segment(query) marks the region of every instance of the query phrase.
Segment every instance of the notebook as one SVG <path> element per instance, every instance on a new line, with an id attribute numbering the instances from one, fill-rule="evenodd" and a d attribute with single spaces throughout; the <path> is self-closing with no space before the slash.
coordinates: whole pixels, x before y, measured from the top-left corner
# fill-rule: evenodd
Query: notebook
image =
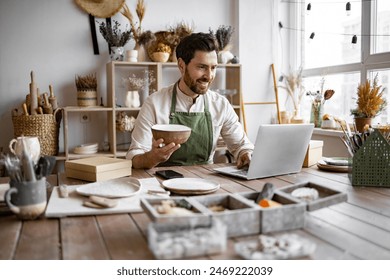
<path id="1" fill-rule="evenodd" d="M 315 124 L 264 124 L 259 126 L 254 150 L 252 156 L 251 162 L 248 169 L 239 169 L 235 166 L 231 166 L 219 168 L 215 168 L 214 171 L 227 175 L 243 178 L 248 180 L 294 173 L 301 171 L 303 162 L 309 145 L 313 130 Z"/>

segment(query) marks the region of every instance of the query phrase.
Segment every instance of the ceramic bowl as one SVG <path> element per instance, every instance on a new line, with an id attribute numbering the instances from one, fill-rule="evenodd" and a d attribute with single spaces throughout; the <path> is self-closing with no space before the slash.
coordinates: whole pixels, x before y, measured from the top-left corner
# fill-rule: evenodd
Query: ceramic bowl
<path id="1" fill-rule="evenodd" d="M 170 56 L 170 54 L 165 52 L 156 52 L 152 53 L 152 60 L 155 62 L 167 62 Z"/>
<path id="2" fill-rule="evenodd" d="M 152 130 L 153 138 L 156 140 L 161 138 L 164 139 L 164 143 L 167 144 L 173 142 L 176 144 L 182 144 L 186 142 L 190 136 L 191 132 L 191 128 L 188 127 L 183 125 L 171 124 L 158 124 L 153 126 L 152 125 Z"/>

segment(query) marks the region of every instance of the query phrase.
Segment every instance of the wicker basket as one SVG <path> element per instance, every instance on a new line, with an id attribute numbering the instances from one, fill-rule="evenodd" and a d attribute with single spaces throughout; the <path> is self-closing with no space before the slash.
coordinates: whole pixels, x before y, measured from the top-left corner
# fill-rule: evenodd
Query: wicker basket
<path id="1" fill-rule="evenodd" d="M 38 137 L 40 144 L 41 150 L 41 154 L 44 155 L 54 156 L 58 154 L 59 147 L 58 144 L 59 132 L 60 124 L 62 116 L 62 109 L 58 109 L 52 114 L 25 115 L 13 116 L 12 119 L 14 130 L 14 137 L 25 136 L 34 136 Z"/>
<path id="2" fill-rule="evenodd" d="M 353 158 L 352 171 L 352 186 L 390 187 L 390 145 L 379 130 L 375 130 L 369 137 L 361 148 L 356 153 Z"/>

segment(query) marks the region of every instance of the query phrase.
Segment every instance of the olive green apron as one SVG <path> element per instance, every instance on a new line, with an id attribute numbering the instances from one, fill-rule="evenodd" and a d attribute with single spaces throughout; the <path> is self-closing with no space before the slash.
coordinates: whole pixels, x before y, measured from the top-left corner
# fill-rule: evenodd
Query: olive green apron
<path id="1" fill-rule="evenodd" d="M 187 126 L 191 128 L 191 134 L 186 143 L 182 144 L 180 148 L 172 154 L 168 161 L 161 165 L 192 165 L 207 164 L 212 149 L 213 141 L 213 136 L 212 121 L 209 109 L 207 95 L 205 95 L 204 104 L 204 112 L 176 112 L 176 103 L 177 87 L 178 83 L 176 83 L 173 90 L 170 113 L 170 124 L 179 124 Z"/>

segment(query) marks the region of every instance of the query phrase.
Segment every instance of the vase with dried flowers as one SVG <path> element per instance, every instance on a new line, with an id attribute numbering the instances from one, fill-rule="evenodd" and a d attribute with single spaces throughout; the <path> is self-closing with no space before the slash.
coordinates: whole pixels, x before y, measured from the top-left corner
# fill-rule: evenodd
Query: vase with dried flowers
<path id="1" fill-rule="evenodd" d="M 324 105 L 326 100 L 328 100 L 334 95 L 335 91 L 331 89 L 328 89 L 324 91 L 325 78 L 322 78 L 320 82 L 320 90 L 319 90 L 315 92 L 310 92 L 306 93 L 311 97 L 311 112 L 310 123 L 314 123 L 314 126 L 318 128 L 322 126 L 323 114 Z"/>
<path id="2" fill-rule="evenodd" d="M 130 39 L 132 35 L 131 34 L 131 30 L 127 30 L 123 31 L 120 28 L 120 23 L 114 20 L 114 25 L 107 23 L 101 22 L 99 25 L 99 30 L 103 37 L 109 45 L 111 50 L 111 60 L 116 60 L 123 61 L 124 57 L 124 47 Z"/>
<path id="3" fill-rule="evenodd" d="M 364 84 L 359 84 L 357 91 L 357 102 L 356 100 L 357 107 L 351 110 L 351 115 L 353 115 L 357 130 L 362 133 L 367 125 L 371 125 L 372 119 L 382 113 L 382 111 L 386 108 L 387 104 L 385 97 L 383 96 L 384 88 L 380 85 L 378 85 L 378 75 L 376 75 L 371 86 L 371 81 L 367 79 Z"/>
<path id="4" fill-rule="evenodd" d="M 154 71 L 150 70 L 143 70 L 140 75 L 132 74 L 126 78 L 122 78 L 122 83 L 126 90 L 126 96 L 125 101 L 126 107 L 137 107 L 143 104 L 147 96 L 151 93 L 155 91 L 155 87 L 156 79 L 154 73 Z M 129 95 L 134 96 L 128 98 L 137 98 L 134 92 L 138 92 L 139 105 L 137 101 L 133 101 L 132 103 L 126 104 L 126 101 Z"/>
<path id="5" fill-rule="evenodd" d="M 234 32 L 234 28 L 231 26 L 220 25 L 216 31 L 215 34 L 210 28 L 209 32 L 214 35 L 217 41 L 218 45 L 218 63 L 227 64 L 225 63 L 230 63 L 234 56 L 231 52 L 232 45 L 231 42 L 232 35 Z"/>
<path id="6" fill-rule="evenodd" d="M 282 75 L 283 79 L 285 85 L 280 87 L 286 90 L 288 94 L 292 100 L 294 109 L 294 111 L 293 115 L 291 119 L 291 123 L 301 123 L 305 122 L 301 115 L 300 110 L 300 104 L 305 91 L 305 90 L 302 79 L 302 68 L 301 66 L 298 70 L 294 71 L 290 70 L 290 73 L 287 75 Z"/>
<path id="7" fill-rule="evenodd" d="M 93 106 L 97 106 L 97 83 L 96 74 L 90 74 L 88 75 L 82 76 L 76 75 L 75 80 L 75 82 L 77 90 L 77 100 L 78 106 L 84 107 Z"/>
<path id="8" fill-rule="evenodd" d="M 121 14 L 128 19 L 134 42 L 135 42 L 134 49 L 138 51 L 138 61 L 144 61 L 144 52 L 142 49 L 147 40 L 149 39 L 150 33 L 144 33 L 142 29 L 142 22 L 144 18 L 146 10 L 146 6 L 144 0 L 137 0 L 135 12 L 137 16 L 138 22 L 135 18 L 129 7 L 125 3 L 122 10 Z"/>

